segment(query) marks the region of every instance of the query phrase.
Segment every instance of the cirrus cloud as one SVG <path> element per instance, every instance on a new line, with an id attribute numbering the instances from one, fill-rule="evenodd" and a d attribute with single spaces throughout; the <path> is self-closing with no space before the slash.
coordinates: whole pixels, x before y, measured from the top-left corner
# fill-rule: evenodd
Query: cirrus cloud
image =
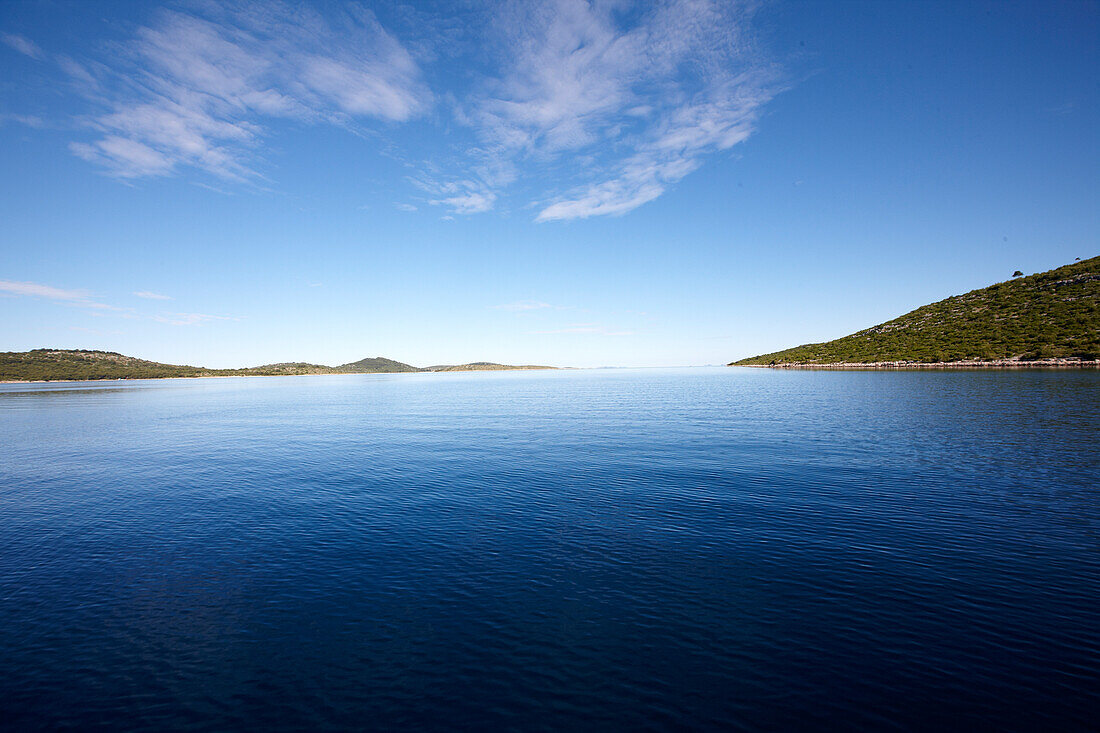
<path id="1" fill-rule="evenodd" d="M 658 198 L 696 170 L 751 137 L 766 106 L 783 88 L 782 74 L 753 41 L 754 0 L 654 0 L 650 2 L 560 0 L 532 3 L 505 0 L 447 10 L 392 8 L 385 28 L 372 11 L 358 4 L 317 6 L 235 0 L 224 3 L 196 3 L 156 10 L 124 40 L 81 57 L 57 56 L 52 59 L 93 108 L 80 119 L 90 134 L 69 143 L 72 153 L 120 179 L 133 180 L 202 172 L 229 184 L 255 185 L 265 180 L 265 145 L 279 122 L 339 126 L 375 143 L 404 128 L 400 144 L 385 138 L 379 147 L 412 170 L 404 178 L 423 193 L 397 208 L 441 207 L 448 220 L 515 206 L 542 222 L 622 215 Z M 4 43 L 37 59 L 47 57 L 33 42 L 20 36 L 3 36 Z"/>
<path id="2" fill-rule="evenodd" d="M 32 41 L 22 36 L 13 34 L 0 34 L 0 41 L 7 45 L 16 51 L 29 57 L 36 60 L 40 60 L 45 57 L 39 46 Z"/>
<path id="3" fill-rule="evenodd" d="M 68 289 L 27 281 L 0 280 L 0 295 L 11 297 L 29 297 L 49 300 L 65 305 L 84 309 L 98 316 L 110 316 L 131 319 L 141 319 L 179 326 L 198 325 L 214 321 L 240 320 L 239 318 L 198 313 L 172 312 L 144 313 L 133 308 L 122 307 L 100 302 L 94 299 L 89 291 L 82 289 Z M 146 291 L 132 293 L 139 297 L 157 300 L 168 300 L 170 297 Z"/>
<path id="4" fill-rule="evenodd" d="M 711 157 L 749 138 L 762 108 L 780 90 L 777 70 L 754 49 L 750 32 L 752 5 L 704 0 L 666 0 L 630 10 L 618 3 L 591 3 L 580 0 L 555 0 L 546 3 L 505 5 L 497 25 L 504 53 L 501 74 L 486 79 L 479 95 L 471 95 L 458 117 L 476 132 L 481 145 L 471 151 L 476 158 L 497 160 L 500 169 L 534 171 L 541 181 L 549 178 L 559 190 L 544 191 L 535 220 L 548 221 L 623 214 L 655 199 Z M 516 178 L 513 172 L 506 178 L 482 177 L 481 184 L 493 194 Z M 432 203 L 451 204 L 457 213 L 471 213 L 445 198 Z"/>
<path id="5" fill-rule="evenodd" d="M 187 166 L 235 182 L 258 179 L 254 154 L 267 132 L 266 122 L 275 119 L 353 126 L 362 118 L 401 123 L 426 111 L 432 100 L 413 57 L 378 22 L 371 12 L 356 5 L 325 15 L 308 8 L 273 2 L 264 4 L 230 3 L 187 12 L 163 10 L 104 60 L 88 64 L 61 57 L 60 66 L 85 96 L 104 111 L 90 116 L 87 125 L 100 135 L 96 140 L 72 142 L 71 152 L 121 178 L 142 178 L 175 174 Z"/>
<path id="6" fill-rule="evenodd" d="M 539 301 L 519 301 L 510 303 L 493 306 L 494 309 L 515 312 L 522 312 L 552 308 L 551 304 Z"/>

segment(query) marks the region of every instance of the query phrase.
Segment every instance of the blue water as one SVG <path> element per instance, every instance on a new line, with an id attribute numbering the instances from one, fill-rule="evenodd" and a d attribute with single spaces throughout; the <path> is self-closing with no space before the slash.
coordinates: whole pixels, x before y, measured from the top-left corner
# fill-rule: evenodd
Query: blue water
<path id="1" fill-rule="evenodd" d="M 718 369 L 327 376 L 0 386 L 0 728 L 262 729 L 463 728 L 483 729 L 792 728 L 1088 729 L 1100 707 L 1100 372 L 804 372 Z"/>

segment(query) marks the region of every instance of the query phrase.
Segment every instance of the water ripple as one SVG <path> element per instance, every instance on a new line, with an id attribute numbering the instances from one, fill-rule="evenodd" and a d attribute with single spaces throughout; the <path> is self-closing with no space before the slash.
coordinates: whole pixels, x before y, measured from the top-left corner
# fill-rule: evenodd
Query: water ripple
<path id="1" fill-rule="evenodd" d="M 932 728 L 1089 729 L 1100 695 L 1100 374 L 1071 372 L 855 373 L 714 369 L 313 377 L 0 387 L 0 727 L 26 728 L 413 728 L 622 729 Z"/>

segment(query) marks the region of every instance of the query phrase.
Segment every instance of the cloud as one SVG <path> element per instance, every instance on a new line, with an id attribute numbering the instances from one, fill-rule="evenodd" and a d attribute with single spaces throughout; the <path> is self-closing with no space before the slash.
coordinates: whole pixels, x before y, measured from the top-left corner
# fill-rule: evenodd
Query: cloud
<path id="1" fill-rule="evenodd" d="M 461 5 L 445 11 L 388 5 L 386 29 L 371 11 L 358 4 L 325 4 L 322 11 L 296 2 L 201 1 L 155 11 L 123 41 L 103 46 L 97 56 L 55 58 L 71 85 L 92 107 L 80 120 L 88 134 L 71 142 L 70 152 L 115 177 L 128 180 L 201 173 L 233 184 L 263 185 L 266 143 L 280 124 L 338 126 L 372 143 L 393 129 L 415 129 L 415 150 L 384 141 L 380 150 L 414 171 L 407 179 L 425 193 L 423 204 L 444 208 L 448 217 L 477 215 L 507 205 L 514 199 L 539 222 L 622 215 L 662 196 L 691 173 L 752 136 L 765 107 L 783 88 L 781 72 L 753 42 L 755 0 L 555 0 Z M 6 44 L 42 53 L 20 36 L 2 36 Z"/>
<path id="2" fill-rule="evenodd" d="M 498 197 L 493 188 L 495 179 L 491 173 L 482 169 L 466 172 L 478 174 L 477 177 L 451 181 L 441 180 L 431 176 L 414 177 L 409 180 L 415 186 L 436 197 L 427 201 L 432 206 L 447 206 L 453 214 L 465 215 L 483 213 L 492 209 Z"/>
<path id="3" fill-rule="evenodd" d="M 137 178 L 171 173 L 178 161 L 167 155 L 138 141 L 112 135 L 90 144 L 74 142 L 68 147 L 74 154 L 89 162 L 99 164 L 121 178 Z"/>
<path id="4" fill-rule="evenodd" d="M 212 321 L 239 320 L 234 318 L 226 316 L 220 316 L 197 313 L 163 313 L 151 316 L 151 319 L 157 322 L 180 326 L 196 325 Z"/>
<path id="5" fill-rule="evenodd" d="M 121 307 L 93 300 L 89 292 L 82 289 L 64 289 L 33 282 L 0 280 L 0 292 L 15 296 L 42 298 L 89 310 L 95 315 L 111 315 L 117 317 L 132 319 L 144 319 L 178 326 L 196 325 L 213 321 L 239 319 L 229 316 L 221 316 L 193 313 L 162 312 L 155 314 L 143 314 L 134 309 Z M 134 292 L 139 297 L 161 300 L 171 299 L 169 297 L 146 291 Z"/>
<path id="6" fill-rule="evenodd" d="M 83 94 L 103 111 L 92 116 L 87 125 L 100 136 L 92 141 L 75 141 L 70 147 L 73 153 L 123 179 L 173 175 L 185 168 L 197 169 L 234 182 L 259 179 L 256 150 L 268 132 L 267 124 L 273 119 L 290 119 L 306 124 L 326 123 L 353 128 L 362 118 L 401 123 L 425 112 L 432 100 L 414 58 L 379 24 L 371 12 L 354 6 L 324 15 L 308 8 L 274 2 L 194 6 L 203 12 L 158 11 L 153 22 L 141 28 L 110 59 L 86 64 L 62 57 L 58 63 Z"/>
<path id="7" fill-rule="evenodd" d="M 123 335 L 123 332 L 115 330 L 107 331 L 77 326 L 69 326 L 69 330 L 101 336 L 112 335 Z"/>
<path id="8" fill-rule="evenodd" d="M 11 34 L 0 34 L 0 41 L 17 51 L 33 59 L 40 60 L 44 58 L 42 50 L 32 41 L 22 36 Z"/>
<path id="9" fill-rule="evenodd" d="M 442 199 L 433 200 L 428 203 L 435 205 L 445 205 L 451 207 L 454 214 L 468 214 L 481 213 L 491 210 L 497 197 L 494 193 L 487 191 L 474 191 Z"/>
<path id="10" fill-rule="evenodd" d="M 10 295 L 37 298 L 44 298 L 68 305 L 86 309 L 100 313 L 104 311 L 113 311 L 117 314 L 121 314 L 130 309 L 97 302 L 91 299 L 91 295 L 86 291 L 69 291 L 69 289 L 36 283 L 0 280 L 0 293 L 9 293 Z"/>
<path id="11" fill-rule="evenodd" d="M 0 124 L 9 120 L 32 128 L 39 129 L 43 128 L 47 125 L 44 120 L 38 116 L 7 113 L 0 113 Z"/>
<path id="12" fill-rule="evenodd" d="M 494 309 L 507 311 L 520 312 L 543 309 L 552 308 L 550 304 L 538 301 L 520 301 L 511 303 L 493 306 Z"/>
<path id="13" fill-rule="evenodd" d="M 77 84 L 84 94 L 87 95 L 99 89 L 100 85 L 96 77 L 90 72 L 86 66 L 65 55 L 61 55 L 56 58 L 59 67 L 62 71 L 73 83 Z"/>
<path id="14" fill-rule="evenodd" d="M 749 33 L 751 6 L 723 0 L 672 0 L 642 6 L 639 12 L 622 12 L 622 4 L 556 0 L 547 3 L 506 5 L 497 23 L 502 37 L 501 75 L 487 78 L 481 90 L 461 106 L 459 119 L 473 129 L 481 142 L 474 155 L 509 160 L 542 178 L 566 185 L 539 204 L 538 222 L 621 214 L 653 200 L 704 163 L 706 157 L 728 149 L 750 136 L 761 109 L 778 91 L 776 70 L 754 51 Z M 488 193 L 500 193 L 490 184 Z"/>
<path id="15" fill-rule="evenodd" d="M 664 192 L 666 184 L 680 179 L 662 176 L 662 165 L 651 161 L 639 160 L 629 166 L 616 178 L 598 183 L 590 184 L 583 189 L 542 209 L 535 219 L 540 222 L 564 219 L 585 218 L 596 215 L 620 215 L 657 198 Z"/>
<path id="16" fill-rule="evenodd" d="M 406 212 L 414 212 L 418 210 L 417 206 L 407 203 L 396 202 L 394 205 L 398 210 Z"/>
<path id="17" fill-rule="evenodd" d="M 579 323 L 575 324 L 570 324 L 558 329 L 545 330 L 529 332 L 533 335 L 545 335 L 578 334 L 610 336 L 629 336 L 636 335 L 635 331 L 616 330 L 610 329 L 599 324 L 589 323 Z"/>
<path id="18" fill-rule="evenodd" d="M 0 280 L 0 292 L 5 292 L 13 295 L 37 297 L 66 301 L 80 301 L 87 300 L 89 296 L 87 292 L 82 290 L 68 290 L 32 282 L 25 282 Z"/>
<path id="19" fill-rule="evenodd" d="M 169 300 L 173 299 L 169 296 L 145 290 L 132 292 L 135 296 L 146 299 L 159 300 Z"/>
<path id="20" fill-rule="evenodd" d="M 69 290 L 33 282 L 0 280 L 0 293 L 7 293 L 13 296 L 21 296 L 47 299 L 94 311 L 108 311 L 123 312 L 127 309 L 96 301 L 92 299 L 90 293 L 84 290 Z"/>

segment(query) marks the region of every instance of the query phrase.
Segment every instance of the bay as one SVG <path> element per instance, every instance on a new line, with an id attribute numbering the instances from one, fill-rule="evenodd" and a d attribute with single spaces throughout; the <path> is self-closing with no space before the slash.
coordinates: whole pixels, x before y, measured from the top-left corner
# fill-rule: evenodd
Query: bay
<path id="1" fill-rule="evenodd" d="M 711 368 L 371 375 L 0 385 L 0 727 L 165 729 L 438 728 L 582 729 L 943 727 L 1088 729 L 1100 701 L 1100 373 L 1083 371 L 829 372 Z"/>

